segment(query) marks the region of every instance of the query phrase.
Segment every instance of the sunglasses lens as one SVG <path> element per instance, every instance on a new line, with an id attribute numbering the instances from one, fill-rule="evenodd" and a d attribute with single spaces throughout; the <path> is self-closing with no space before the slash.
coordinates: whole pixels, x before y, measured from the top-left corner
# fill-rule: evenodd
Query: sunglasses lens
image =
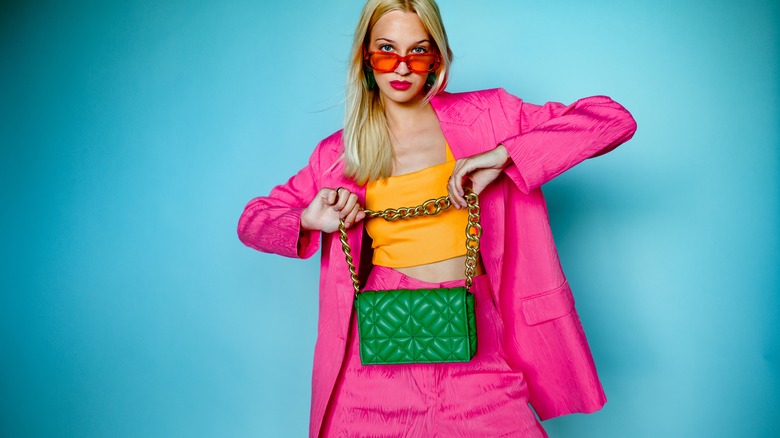
<path id="1" fill-rule="evenodd" d="M 393 71 L 397 66 L 398 56 L 393 53 L 372 53 L 370 57 L 370 66 L 375 70 L 382 72 L 386 72 Z"/>
<path id="2" fill-rule="evenodd" d="M 440 58 L 435 54 L 414 54 L 408 56 L 405 61 L 410 70 L 417 73 L 427 73 L 436 70 L 440 64 Z M 368 57 L 370 67 L 375 71 L 384 72 L 390 72 L 395 70 L 398 66 L 402 58 L 394 53 L 372 52 Z"/>
<path id="3" fill-rule="evenodd" d="M 438 67 L 438 56 L 431 54 L 420 54 L 418 55 L 413 55 L 409 57 L 408 65 L 410 70 L 414 72 L 425 73 L 433 71 Z"/>

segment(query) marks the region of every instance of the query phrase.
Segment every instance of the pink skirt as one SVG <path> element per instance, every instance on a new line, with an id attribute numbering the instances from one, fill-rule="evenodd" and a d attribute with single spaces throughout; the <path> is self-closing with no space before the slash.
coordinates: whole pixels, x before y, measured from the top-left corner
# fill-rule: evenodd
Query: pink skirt
<path id="1" fill-rule="evenodd" d="M 324 437 L 548 437 L 528 404 L 528 389 L 522 373 L 507 364 L 501 341 L 503 327 L 492 298 L 492 292 L 487 276 L 483 275 L 475 278 L 471 290 L 475 295 L 478 344 L 476 355 L 467 363 L 381 365 L 361 365 L 356 316 L 352 313 L 345 358 L 327 409 L 322 430 Z M 364 288 L 371 290 L 433 288 L 446 288 L 464 285 L 463 280 L 440 283 L 428 283 L 408 277 L 390 268 L 375 266 Z"/>

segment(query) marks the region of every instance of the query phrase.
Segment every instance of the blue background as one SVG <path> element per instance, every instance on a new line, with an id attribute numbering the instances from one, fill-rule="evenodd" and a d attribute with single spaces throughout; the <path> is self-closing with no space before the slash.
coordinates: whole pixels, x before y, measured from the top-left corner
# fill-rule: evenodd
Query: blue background
<path id="1" fill-rule="evenodd" d="M 304 164 L 317 141 L 342 126 L 345 62 L 362 1 L 132 1 L 5 1 L 0 4 L 0 289 L 0 434 L 4 437 L 183 437 L 304 436 L 307 431 L 311 364 L 317 320 L 317 257 L 301 262 L 250 251 L 238 242 L 234 229 L 245 202 L 284 181 Z M 578 1 L 441 0 L 441 8 L 456 57 L 450 92 L 501 86 L 531 102 L 572 101 L 584 95 L 608 94 L 630 109 L 640 124 L 635 139 L 604 158 L 588 161 L 545 186 L 554 233 L 610 401 L 595 415 L 576 415 L 544 422 L 552 437 L 769 437 L 780 432 L 778 256 L 778 52 L 780 7 L 776 1 Z"/>

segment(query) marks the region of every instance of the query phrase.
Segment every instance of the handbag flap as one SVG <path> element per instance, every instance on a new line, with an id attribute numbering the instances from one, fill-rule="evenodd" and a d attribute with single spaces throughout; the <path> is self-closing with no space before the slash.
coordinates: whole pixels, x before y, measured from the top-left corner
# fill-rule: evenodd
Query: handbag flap
<path id="1" fill-rule="evenodd" d="M 377 364 L 455 362 L 468 361 L 476 351 L 476 335 L 474 305 L 474 296 L 463 287 L 407 290 L 367 291 L 359 293 L 355 303 L 357 310 L 361 360 L 363 364 Z"/>

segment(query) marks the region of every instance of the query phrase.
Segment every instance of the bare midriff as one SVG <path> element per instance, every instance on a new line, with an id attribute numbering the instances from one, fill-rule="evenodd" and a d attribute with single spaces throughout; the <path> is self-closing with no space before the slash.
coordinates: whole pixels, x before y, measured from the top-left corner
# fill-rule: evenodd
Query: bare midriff
<path id="1" fill-rule="evenodd" d="M 416 266 L 397 268 L 392 268 L 407 276 L 422 281 L 434 283 L 439 283 L 448 281 L 465 279 L 465 263 L 466 255 L 435 262 Z M 483 274 L 484 270 L 480 257 L 477 257 L 477 264 L 475 270 L 475 276 Z"/>

